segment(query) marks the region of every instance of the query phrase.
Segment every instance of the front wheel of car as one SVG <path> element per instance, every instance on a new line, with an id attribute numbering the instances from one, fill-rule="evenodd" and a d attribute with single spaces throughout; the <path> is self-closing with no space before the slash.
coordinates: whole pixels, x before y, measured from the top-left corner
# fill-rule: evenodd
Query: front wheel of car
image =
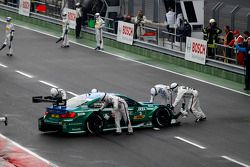
<path id="1" fill-rule="evenodd" d="M 102 133 L 103 129 L 103 120 L 101 116 L 97 114 L 93 114 L 89 116 L 86 121 L 86 128 L 88 133 L 91 134 L 96 134 L 94 135 Z"/>
<path id="2" fill-rule="evenodd" d="M 163 107 L 158 109 L 154 112 L 153 117 L 153 121 L 152 119 L 153 125 L 154 126 L 159 128 L 162 127 L 170 126 L 171 124 L 171 116 L 172 118 L 171 113 L 167 108 Z"/>

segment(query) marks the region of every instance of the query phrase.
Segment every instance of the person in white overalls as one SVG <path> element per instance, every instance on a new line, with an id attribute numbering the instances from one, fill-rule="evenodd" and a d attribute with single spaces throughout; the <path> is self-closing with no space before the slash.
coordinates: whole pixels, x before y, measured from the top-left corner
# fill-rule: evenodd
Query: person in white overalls
<path id="1" fill-rule="evenodd" d="M 13 54 L 13 41 L 14 33 L 15 29 L 13 23 L 11 23 L 12 18 L 10 17 L 6 17 L 6 21 L 5 34 L 5 40 L 1 48 L 0 49 L 1 50 L 7 46 L 8 46 L 9 50 L 9 53 L 8 51 L 7 56 L 12 56 Z"/>

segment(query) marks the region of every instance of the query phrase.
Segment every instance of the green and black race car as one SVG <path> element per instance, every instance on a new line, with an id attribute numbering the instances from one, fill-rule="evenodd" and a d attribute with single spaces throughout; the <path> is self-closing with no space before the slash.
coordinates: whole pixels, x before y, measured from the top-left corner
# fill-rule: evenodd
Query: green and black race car
<path id="1" fill-rule="evenodd" d="M 100 97 L 102 97 L 103 93 L 99 92 L 97 93 L 88 93 L 84 94 L 71 98 L 67 100 L 66 105 L 57 105 L 55 104 L 47 108 L 45 113 L 43 117 L 39 118 L 38 124 L 39 130 L 43 132 L 52 131 L 58 131 L 68 133 L 84 133 L 97 134 L 106 131 L 115 130 L 115 123 L 113 118 L 106 120 L 104 115 L 111 115 L 112 110 L 112 106 L 108 106 L 102 111 L 98 111 L 102 104 L 100 101 Z M 168 106 L 164 106 L 147 102 L 138 102 L 130 98 L 120 94 L 110 93 L 111 94 L 118 96 L 122 98 L 126 101 L 128 105 L 129 115 L 133 128 L 160 127 L 165 127 L 170 126 L 175 123 L 173 123 L 174 115 L 172 111 Z M 121 124 L 123 129 L 127 127 Z M 40 102 L 42 101 L 40 98 Z"/>

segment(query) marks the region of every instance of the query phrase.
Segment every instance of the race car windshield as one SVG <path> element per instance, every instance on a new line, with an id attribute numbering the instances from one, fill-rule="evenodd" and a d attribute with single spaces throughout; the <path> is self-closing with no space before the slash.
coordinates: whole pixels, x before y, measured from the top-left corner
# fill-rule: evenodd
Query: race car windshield
<path id="1" fill-rule="evenodd" d="M 92 99 L 88 99 L 86 94 L 82 94 L 84 95 L 80 95 L 72 98 L 68 100 L 67 101 L 67 107 L 72 108 L 74 108 L 82 105 L 86 103 Z"/>

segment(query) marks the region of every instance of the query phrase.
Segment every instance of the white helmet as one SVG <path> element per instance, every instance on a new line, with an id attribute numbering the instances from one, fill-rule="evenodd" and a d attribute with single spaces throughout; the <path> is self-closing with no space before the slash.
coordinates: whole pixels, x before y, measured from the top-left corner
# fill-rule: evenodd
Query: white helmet
<path id="1" fill-rule="evenodd" d="M 107 93 L 103 93 L 100 97 L 100 100 L 98 101 L 102 102 L 106 101 L 108 96 L 108 94 Z"/>
<path id="2" fill-rule="evenodd" d="M 65 10 L 62 14 L 63 17 L 66 17 L 67 16 L 67 12 Z"/>
<path id="3" fill-rule="evenodd" d="M 210 19 L 209 22 L 211 24 L 216 22 L 215 19 Z"/>
<path id="4" fill-rule="evenodd" d="M 156 96 L 158 93 L 157 94 L 157 90 L 154 86 L 153 88 L 151 88 L 150 92 L 152 96 Z"/>
<path id="5" fill-rule="evenodd" d="M 170 88 L 173 92 L 174 91 L 177 90 L 178 84 L 176 83 L 171 83 Z"/>
<path id="6" fill-rule="evenodd" d="M 99 92 L 98 89 L 94 88 L 91 90 L 91 93 L 95 93 Z"/>
<path id="7" fill-rule="evenodd" d="M 98 18 L 100 15 L 100 13 L 95 13 L 95 18 Z"/>
<path id="8" fill-rule="evenodd" d="M 78 6 L 76 7 L 80 6 L 80 4 L 78 1 L 75 6 Z"/>
<path id="9" fill-rule="evenodd" d="M 52 97 L 56 97 L 59 93 L 58 89 L 56 88 L 51 88 L 50 92 Z"/>
<path id="10" fill-rule="evenodd" d="M 6 21 L 9 22 L 13 19 L 10 17 L 6 17 Z"/>

